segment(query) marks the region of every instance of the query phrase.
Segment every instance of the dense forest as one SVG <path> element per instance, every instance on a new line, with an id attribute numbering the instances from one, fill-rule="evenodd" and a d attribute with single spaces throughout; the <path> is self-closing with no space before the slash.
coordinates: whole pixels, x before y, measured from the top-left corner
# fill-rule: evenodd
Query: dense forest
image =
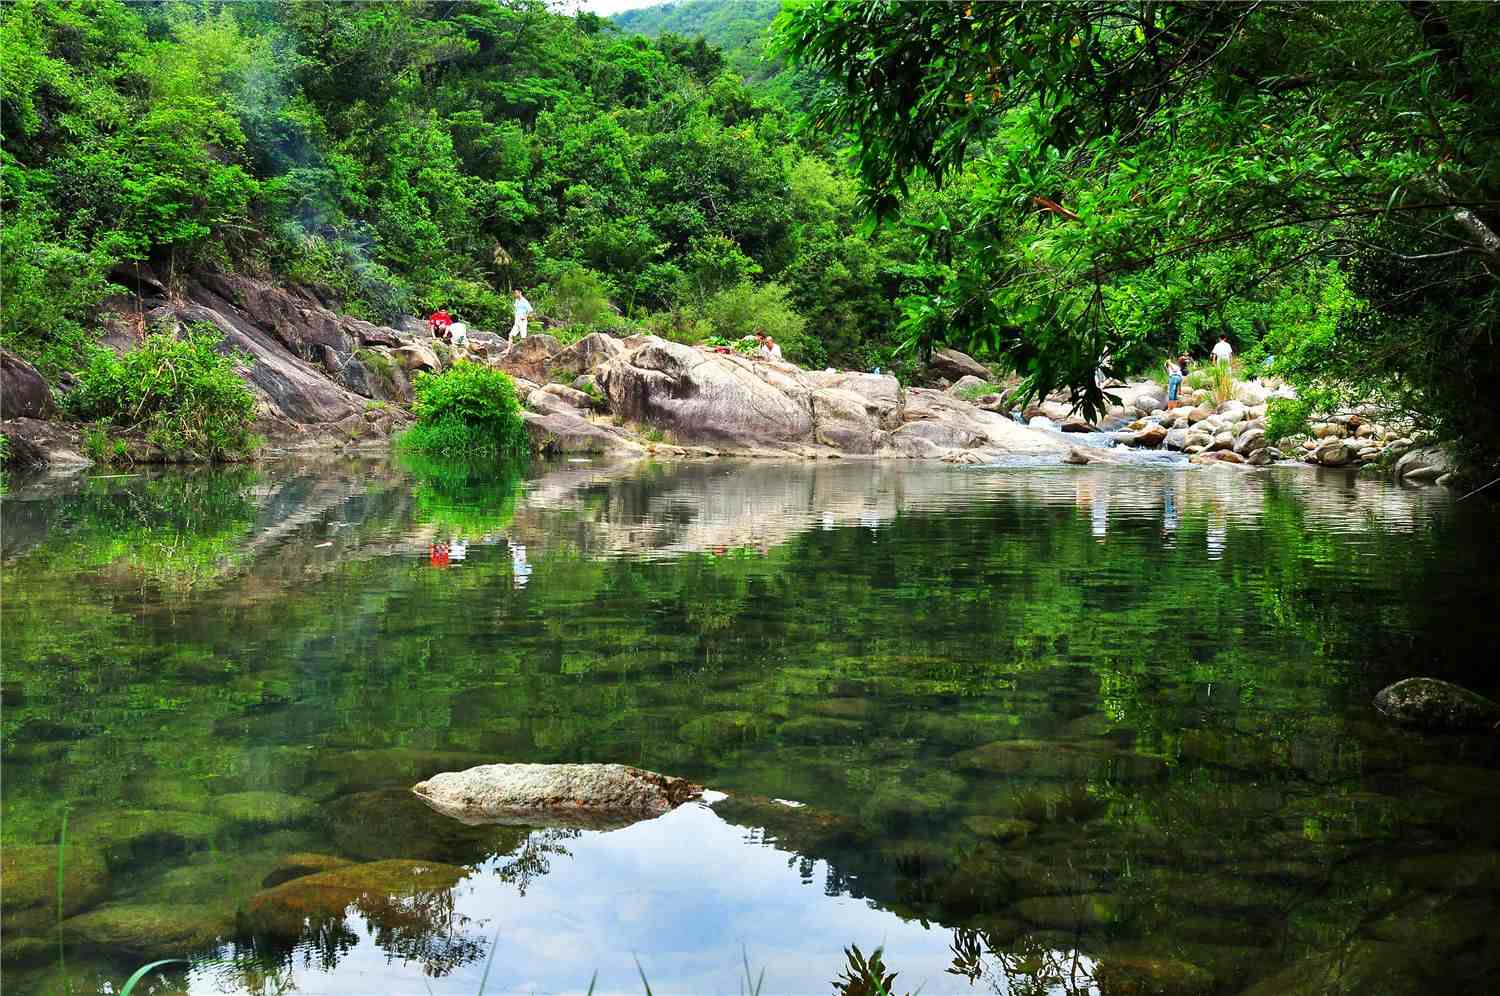
<path id="1" fill-rule="evenodd" d="M 571 332 L 639 326 L 684 341 L 766 327 L 798 362 L 906 370 L 943 342 L 1015 370 L 1034 393 L 1063 389 L 1089 411 L 1105 405 L 1095 373 L 1154 369 L 1167 352 L 1201 353 L 1223 333 L 1247 362 L 1295 382 L 1303 414 L 1372 400 L 1459 446 L 1473 467 L 1500 465 L 1491 383 L 1500 292 L 1500 27 L 1486 3 L 1181 5 L 1122 0 L 1051 4 L 750 3 L 701 0 L 605 18 L 560 13 L 541 2 L 213 3 L 29 0 L 8 5 L 0 29 L 5 343 L 53 376 L 82 367 L 92 346 L 91 317 L 117 264 L 141 259 L 170 274 L 218 266 L 326 288 L 358 315 L 384 320 L 444 304 L 484 328 L 505 323 L 510 287 L 526 287 L 542 313 Z"/>

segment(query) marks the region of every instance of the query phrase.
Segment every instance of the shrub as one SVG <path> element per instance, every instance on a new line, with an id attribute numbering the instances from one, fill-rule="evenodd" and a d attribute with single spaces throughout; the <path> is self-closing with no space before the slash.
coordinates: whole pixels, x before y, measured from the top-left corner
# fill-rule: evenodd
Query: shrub
<path id="1" fill-rule="evenodd" d="M 609 287 L 599 274 L 582 267 L 575 267 L 564 272 L 538 296 L 538 311 L 563 324 L 585 326 L 591 329 L 613 327 L 622 321 L 609 301 Z"/>
<path id="2" fill-rule="evenodd" d="M 418 422 L 401 437 L 400 445 L 411 450 L 453 456 L 519 456 L 527 451 L 527 439 L 513 382 L 505 373 L 461 359 L 441 374 L 419 373 L 414 388 L 415 398 L 413 410 Z"/>
<path id="3" fill-rule="evenodd" d="M 697 345 L 712 337 L 710 324 L 705 320 L 682 307 L 650 313 L 642 317 L 641 323 L 646 331 L 670 341 L 690 345 Z"/>
<path id="4" fill-rule="evenodd" d="M 827 360 L 821 345 L 806 335 L 806 321 L 787 300 L 787 289 L 774 283 L 757 286 L 743 282 L 708 296 L 697 310 L 700 317 L 706 321 L 714 334 L 733 342 L 761 330 L 772 337 L 781 347 L 786 358 L 798 363 L 818 365 Z"/>
<path id="5" fill-rule="evenodd" d="M 1289 437 L 1305 433 L 1308 429 L 1308 420 L 1314 409 L 1313 401 L 1303 398 L 1278 398 L 1270 399 L 1267 410 L 1265 430 L 1267 441 L 1274 444 Z"/>
<path id="6" fill-rule="evenodd" d="M 247 455 L 257 444 L 248 427 L 255 413 L 255 399 L 235 368 L 236 357 L 219 353 L 220 334 L 211 325 L 191 328 L 182 338 L 160 333 L 149 335 L 140 347 L 122 356 L 102 347 L 93 347 L 78 380 L 78 386 L 65 397 L 66 408 L 77 418 L 104 422 L 121 429 L 142 431 L 147 439 L 173 455 L 219 460 Z"/>
<path id="7" fill-rule="evenodd" d="M 1004 394 L 1008 390 L 1004 385 L 991 382 L 981 384 L 965 388 L 958 392 L 958 396 L 963 400 L 974 401 L 982 397 L 993 394 Z"/>

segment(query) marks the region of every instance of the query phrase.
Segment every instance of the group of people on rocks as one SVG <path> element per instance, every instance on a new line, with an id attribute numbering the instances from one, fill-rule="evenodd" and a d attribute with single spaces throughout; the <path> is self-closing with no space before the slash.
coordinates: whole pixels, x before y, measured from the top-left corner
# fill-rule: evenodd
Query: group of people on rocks
<path id="1" fill-rule="evenodd" d="M 428 318 L 429 332 L 436 339 L 448 341 L 456 348 L 467 351 L 468 343 L 467 327 L 462 323 L 456 322 L 444 306 L 439 306 Z M 513 291 L 513 324 L 507 338 L 512 341 L 524 340 L 528 334 L 528 321 L 535 310 L 519 288 Z"/>
<path id="2" fill-rule="evenodd" d="M 1175 358 L 1169 358 L 1163 362 L 1167 378 L 1167 410 L 1176 409 L 1181 403 L 1179 397 L 1180 387 L 1187 373 L 1190 362 L 1189 356 L 1184 353 Z M 1233 357 L 1233 349 L 1225 335 L 1221 335 L 1218 342 L 1211 351 L 1213 365 L 1229 365 Z"/>

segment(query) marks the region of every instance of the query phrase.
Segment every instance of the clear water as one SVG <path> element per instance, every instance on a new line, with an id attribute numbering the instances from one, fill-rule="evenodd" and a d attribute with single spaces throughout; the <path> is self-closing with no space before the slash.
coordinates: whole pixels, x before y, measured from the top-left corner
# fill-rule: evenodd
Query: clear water
<path id="1" fill-rule="evenodd" d="M 479 993 L 557 991 L 642 992 L 638 962 L 656 993 L 735 993 L 764 968 L 765 992 L 832 993 L 849 945 L 882 951 L 897 993 L 1488 992 L 1500 955 L 1500 757 L 1496 736 L 1429 736 L 1389 728 L 1368 705 L 1375 690 L 1397 678 L 1426 673 L 1500 695 L 1494 507 L 1332 473 L 1132 468 L 953 468 L 904 463 L 558 463 L 516 477 L 437 466 L 357 461 L 100 479 L 60 492 L 19 485 L 3 501 L 4 992 L 117 992 L 132 968 L 158 957 L 192 956 L 153 978 L 153 993 Z M 614 832 L 464 828 L 425 809 L 406 789 L 431 772 L 493 761 L 620 761 L 699 780 L 726 797 Z M 267 906 L 267 885 L 338 858 L 355 891 L 309 888 Z M 383 890 L 367 863 L 398 858 L 432 869 L 422 887 Z M 56 852 L 65 835 L 65 921 L 58 926 Z M 466 540 L 465 557 L 434 565 L 433 542 Z"/>

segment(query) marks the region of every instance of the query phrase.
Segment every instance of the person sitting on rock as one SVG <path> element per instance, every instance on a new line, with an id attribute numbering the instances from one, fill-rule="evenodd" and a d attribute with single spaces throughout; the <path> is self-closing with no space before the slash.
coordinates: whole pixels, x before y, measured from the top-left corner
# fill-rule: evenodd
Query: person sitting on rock
<path id="1" fill-rule="evenodd" d="M 428 318 L 430 331 L 434 338 L 446 339 L 453 322 L 451 315 L 447 312 L 445 307 L 440 307 Z"/>

